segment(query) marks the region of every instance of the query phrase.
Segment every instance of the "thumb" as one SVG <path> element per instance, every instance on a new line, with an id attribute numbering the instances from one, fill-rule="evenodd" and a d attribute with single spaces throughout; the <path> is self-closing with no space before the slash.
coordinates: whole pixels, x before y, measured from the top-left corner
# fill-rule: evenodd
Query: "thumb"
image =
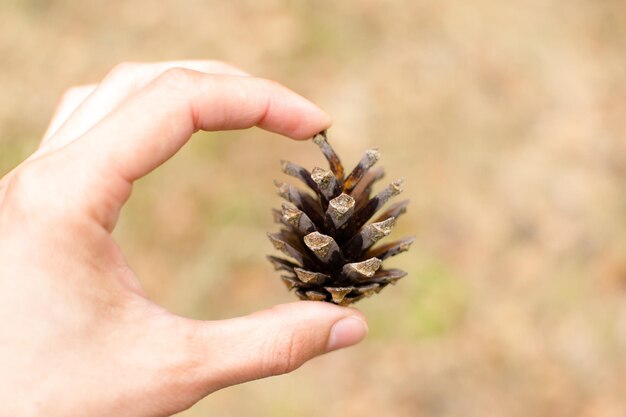
<path id="1" fill-rule="evenodd" d="M 239 383 L 269 376 L 287 373 L 296 369 L 308 360 L 327 352 L 354 345 L 363 339 L 367 333 L 367 325 L 364 316 L 357 310 L 320 302 L 302 301 L 278 306 L 247 316 L 228 320 L 209 322 L 197 322 L 198 328 L 193 341 L 196 345 L 193 350 L 204 356 L 204 360 L 196 361 L 208 367 L 204 373 L 206 394 L 221 388 Z"/>

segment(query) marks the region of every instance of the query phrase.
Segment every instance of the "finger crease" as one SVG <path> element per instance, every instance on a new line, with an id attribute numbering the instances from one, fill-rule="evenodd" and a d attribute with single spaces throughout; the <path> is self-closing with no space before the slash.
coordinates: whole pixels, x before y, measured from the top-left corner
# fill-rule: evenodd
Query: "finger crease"
<path id="1" fill-rule="evenodd" d="M 257 126 L 262 126 L 265 122 L 268 117 L 271 107 L 271 99 L 268 95 L 264 104 L 263 110 L 260 116 L 255 124 Z"/>

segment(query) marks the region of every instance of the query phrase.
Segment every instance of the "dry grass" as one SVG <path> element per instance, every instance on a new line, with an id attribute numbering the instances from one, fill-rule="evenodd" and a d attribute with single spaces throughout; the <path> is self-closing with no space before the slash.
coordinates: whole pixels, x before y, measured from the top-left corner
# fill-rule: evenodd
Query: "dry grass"
<path id="1" fill-rule="evenodd" d="M 96 81 L 118 61 L 208 57 L 231 61 L 256 74 L 281 81 L 320 104 L 333 115 L 336 124 L 329 134 L 345 159 L 355 162 L 365 147 L 380 145 L 390 176 L 406 175 L 412 208 L 397 234 L 416 231 L 418 239 L 411 253 L 393 262 L 411 274 L 396 287 L 359 305 L 371 319 L 371 336 L 359 347 L 315 360 L 294 374 L 248 384 L 216 393 L 180 416 L 218 415 L 241 416 L 548 416 L 626 416 L 622 378 L 626 369 L 626 47 L 626 4 L 618 0 L 436 1 L 206 1 L 134 2 L 15 0 L 0 4 L 0 172 L 6 172 L 34 149 L 59 96 L 69 85 Z M 199 318 L 224 318 L 290 300 L 263 257 L 271 250 L 264 233 L 271 228 L 269 207 L 278 203 L 270 180 L 279 173 L 278 159 L 290 159 L 308 166 L 321 161 L 313 145 L 292 143 L 257 130 L 200 136 L 173 160 L 139 183 L 115 234 L 152 298 L 178 313 Z M 222 184 L 210 183 L 218 175 Z"/>

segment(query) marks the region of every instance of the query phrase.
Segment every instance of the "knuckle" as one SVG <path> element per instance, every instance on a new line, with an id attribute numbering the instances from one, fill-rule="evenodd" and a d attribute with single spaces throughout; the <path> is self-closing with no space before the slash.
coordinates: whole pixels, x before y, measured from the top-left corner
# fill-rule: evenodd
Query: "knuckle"
<path id="1" fill-rule="evenodd" d="M 28 216 L 32 220 L 36 219 L 43 220 L 44 218 L 53 219 L 63 215 L 65 205 L 62 198 L 57 198 L 62 195 L 62 190 L 54 179 L 52 174 L 52 167 L 44 160 L 32 160 L 24 163 L 13 171 L 7 182 L 5 200 L 6 204 L 17 213 L 21 213 Z M 32 216 L 33 212 L 38 215 Z"/>
<path id="2" fill-rule="evenodd" d="M 37 203 L 40 199 L 38 197 L 39 191 L 46 188 L 43 182 L 45 176 L 40 165 L 34 162 L 26 162 L 12 172 L 7 184 L 7 199 L 16 207 L 22 212 L 30 211 L 30 209 L 36 209 Z"/>
<path id="3" fill-rule="evenodd" d="M 123 78 L 127 77 L 131 74 L 134 74 L 140 68 L 145 65 L 137 62 L 128 61 L 126 62 L 119 63 L 112 68 L 104 79 L 116 79 L 121 77 Z"/>
<path id="4" fill-rule="evenodd" d="M 83 91 L 84 87 L 80 86 L 74 86 L 64 91 L 62 97 L 62 101 L 66 101 L 70 100 L 74 97 L 81 93 Z"/>
<path id="5" fill-rule="evenodd" d="M 186 89 L 193 81 L 195 72 L 185 68 L 178 67 L 174 67 L 166 70 L 158 76 L 155 82 L 157 86 L 169 88 L 180 89 Z"/>
<path id="6" fill-rule="evenodd" d="M 285 87 L 279 82 L 275 80 L 271 79 L 264 78 L 260 78 L 259 81 L 260 88 L 264 89 L 267 92 L 277 90 L 275 91 L 279 91 L 285 89 Z"/>
<path id="7" fill-rule="evenodd" d="M 95 87 L 92 85 L 82 85 L 80 86 L 74 86 L 66 90 L 63 94 L 61 100 L 61 104 L 68 103 L 74 103 L 77 99 L 85 97 L 87 93 L 91 91 Z"/>
<path id="8" fill-rule="evenodd" d="M 17 190 L 26 189 L 36 185 L 41 181 L 43 172 L 40 163 L 34 161 L 30 161 L 24 163 L 13 172 L 10 179 L 10 185 L 12 189 Z"/>
<path id="9" fill-rule="evenodd" d="M 209 65 L 219 71 L 220 70 L 236 72 L 240 72 L 241 70 L 237 67 L 231 63 L 220 60 L 212 60 L 208 61 Z"/>
<path id="10" fill-rule="evenodd" d="M 300 367 L 304 361 L 303 352 L 304 343 L 300 337 L 294 332 L 279 335 L 275 341 L 275 344 L 271 350 L 271 354 L 268 357 L 268 362 L 266 365 L 266 373 L 270 375 L 279 375 L 288 373 L 293 371 Z"/>
<path id="11" fill-rule="evenodd" d="M 126 74 L 130 72 L 132 72 L 144 65 L 138 62 L 130 61 L 124 61 L 126 62 L 122 62 L 115 65 L 110 72 L 112 74 Z"/>

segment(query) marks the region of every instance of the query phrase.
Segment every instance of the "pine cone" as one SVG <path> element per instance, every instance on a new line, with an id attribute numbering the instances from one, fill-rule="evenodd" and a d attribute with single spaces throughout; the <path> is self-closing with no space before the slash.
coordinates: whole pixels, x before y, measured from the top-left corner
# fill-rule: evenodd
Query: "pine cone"
<path id="1" fill-rule="evenodd" d="M 379 292 L 389 284 L 394 284 L 407 273 L 397 269 L 384 269 L 380 266 L 384 260 L 408 250 L 414 240 L 414 236 L 373 248 L 377 242 L 390 233 L 398 217 L 407 211 L 408 200 L 392 205 L 371 223 L 366 224 L 390 199 L 401 192 L 402 179 L 395 181 L 370 199 L 373 184 L 384 176 L 383 168 L 369 169 L 381 158 L 377 149 L 368 150 L 353 171 L 345 176 L 344 169 L 338 157 L 327 141 L 325 131 L 313 137 L 313 142 L 320 147 L 330 166 L 330 171 L 315 167 L 311 172 L 291 162 L 282 161 L 282 172 L 299 179 L 313 191 L 313 195 L 302 191 L 291 185 L 275 181 L 278 194 L 292 204 L 283 204 L 282 210 L 273 210 L 275 221 L 283 226 L 280 232 L 268 235 L 275 248 L 297 262 L 271 256 L 267 257 L 277 270 L 286 272 L 281 277 L 288 289 L 293 289 L 300 299 L 332 302 L 341 305 L 347 305 Z"/>

